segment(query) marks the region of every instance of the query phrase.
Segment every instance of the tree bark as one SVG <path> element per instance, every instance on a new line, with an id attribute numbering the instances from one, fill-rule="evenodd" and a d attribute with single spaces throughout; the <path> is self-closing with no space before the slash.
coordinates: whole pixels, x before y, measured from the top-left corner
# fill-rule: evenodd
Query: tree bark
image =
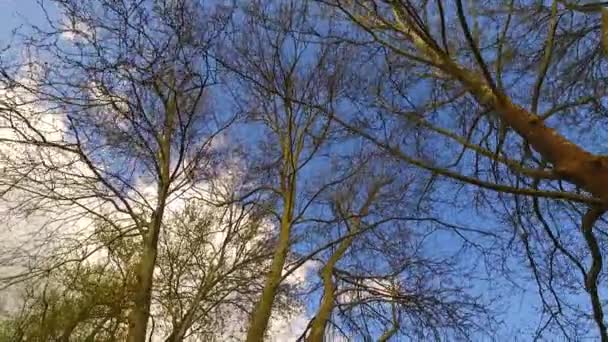
<path id="1" fill-rule="evenodd" d="M 254 311 L 247 334 L 246 342 L 262 342 L 270 319 L 272 308 L 278 287 L 282 278 L 282 274 L 290 244 L 290 238 L 291 226 L 293 218 L 293 211 L 295 196 L 295 177 L 290 182 L 290 189 L 285 197 L 284 206 L 284 210 L 281 219 L 281 224 L 278 242 L 273 258 L 270 270 L 266 279 L 261 297 Z"/>
<path id="2" fill-rule="evenodd" d="M 153 283 L 154 269 L 156 264 L 157 252 L 157 246 L 164 209 L 164 199 L 163 205 L 159 207 L 153 218 L 149 230 L 143 239 L 144 249 L 141 259 L 137 266 L 135 287 L 133 289 L 134 296 L 133 301 L 133 307 L 128 318 L 129 325 L 127 339 L 128 342 L 145 342 L 147 333 L 147 324 L 150 316 L 151 296 Z"/>
<path id="3" fill-rule="evenodd" d="M 461 82 L 476 99 L 480 105 L 494 109 L 499 115 L 502 121 L 510 127 L 544 158 L 553 165 L 555 173 L 562 179 L 570 182 L 587 191 L 608 206 L 608 156 L 596 156 L 573 143 L 553 129 L 547 126 L 539 116 L 513 103 L 504 93 L 500 93 L 489 85 L 488 81 L 482 77 L 476 72 L 465 69 L 452 60 L 448 55 L 438 50 L 414 30 L 409 28 L 407 22 L 396 7 L 393 14 L 397 22 L 395 27 L 407 37 L 421 53 L 431 61 L 434 66 Z"/>
<path id="4" fill-rule="evenodd" d="M 323 287 L 324 291 L 320 306 L 313 320 L 311 327 L 311 331 L 307 339 L 308 342 L 320 342 L 324 341 L 325 329 L 334 306 L 336 287 L 333 280 L 333 271 L 337 262 L 339 261 L 350 246 L 356 234 L 352 234 L 348 238 L 344 239 L 339 245 L 335 253 L 330 258 L 326 265 L 323 268 L 321 272 L 321 276 L 323 280 Z"/>
<path id="5" fill-rule="evenodd" d="M 598 285 L 598 279 L 603 266 L 603 259 L 598 241 L 593 233 L 593 227 L 595 223 L 604 213 L 604 209 L 595 208 L 591 208 L 583 217 L 581 228 L 582 232 L 591 254 L 591 266 L 585 277 L 585 288 L 590 297 L 593 311 L 593 316 L 599 331 L 602 342 L 608 342 L 608 334 L 606 326 L 604 322 L 604 315 L 601 300 L 599 296 Z"/>
<path id="6" fill-rule="evenodd" d="M 136 280 L 134 288 L 133 308 L 128 317 L 129 326 L 127 337 L 127 342 L 146 342 L 147 326 L 150 314 L 151 298 L 158 248 L 158 242 L 171 180 L 170 164 L 171 160 L 171 140 L 174 127 L 174 121 L 177 114 L 176 104 L 177 98 L 164 99 L 166 115 L 163 130 L 157 137 L 159 144 L 158 159 L 159 169 L 158 180 L 157 203 L 151 218 L 148 229 L 143 235 L 143 249 L 141 258 L 136 269 Z M 159 98 L 163 98 L 162 92 L 158 91 Z"/>
<path id="7" fill-rule="evenodd" d="M 336 249 L 322 269 L 321 273 L 321 277 L 323 281 L 323 296 L 318 310 L 311 325 L 311 329 L 306 342 L 322 342 L 324 339 L 325 329 L 334 307 L 336 286 L 333 279 L 333 274 L 336 264 L 339 262 L 350 247 L 361 228 L 361 218 L 369 214 L 369 209 L 382 187 L 390 182 L 384 180 L 375 183 L 369 191 L 365 202 L 357 215 L 352 218 L 352 225 L 348 232 L 348 237 L 341 241 Z"/>

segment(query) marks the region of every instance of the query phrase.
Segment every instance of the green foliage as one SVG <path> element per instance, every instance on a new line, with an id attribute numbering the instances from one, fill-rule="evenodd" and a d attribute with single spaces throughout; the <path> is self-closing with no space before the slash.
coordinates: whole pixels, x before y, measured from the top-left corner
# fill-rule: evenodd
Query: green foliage
<path id="1" fill-rule="evenodd" d="M 81 265 L 76 268 L 65 268 L 61 274 L 45 279 L 45 283 L 30 284 L 24 293 L 25 304 L 19 313 L 4 321 L 1 328 L 0 341 L 90 341 L 118 341 L 124 332 L 125 284 L 117 273 L 103 266 L 97 265 Z"/>

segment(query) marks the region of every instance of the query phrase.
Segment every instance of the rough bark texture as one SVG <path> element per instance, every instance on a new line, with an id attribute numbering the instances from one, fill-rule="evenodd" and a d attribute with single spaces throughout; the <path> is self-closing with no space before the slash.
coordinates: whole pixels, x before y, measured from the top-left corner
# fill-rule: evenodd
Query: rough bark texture
<path id="1" fill-rule="evenodd" d="M 491 93 L 488 87 L 469 78 L 463 78 L 463 82 L 475 96 L 481 104 L 494 108 L 504 122 L 509 126 L 549 162 L 554 166 L 555 173 L 563 179 L 572 183 L 587 191 L 608 205 L 608 158 L 604 156 L 597 156 L 592 154 L 568 140 L 555 130 L 549 127 L 536 115 L 514 104 L 508 99 L 504 97 L 499 97 Z"/>
<path id="2" fill-rule="evenodd" d="M 460 81 L 482 106 L 490 107 L 498 113 L 502 121 L 523 138 L 534 149 L 553 165 L 557 175 L 587 191 L 608 205 L 608 157 L 594 155 L 573 143 L 553 129 L 547 126 L 540 117 L 511 102 L 505 94 L 499 93 L 490 87 L 485 79 L 481 77 L 478 72 L 465 69 L 456 63 L 451 58 L 435 48 L 408 26 L 407 20 L 403 19 L 399 11 L 395 9 L 394 13 L 397 23 L 396 27 L 414 44 L 416 48 L 438 68 Z"/>
<path id="3" fill-rule="evenodd" d="M 149 316 L 152 284 L 153 283 L 152 274 L 157 254 L 156 248 L 146 243 L 148 246 L 142 255 L 142 259 L 138 265 L 137 276 L 134 292 L 134 301 L 133 308 L 129 316 L 129 328 L 127 342 L 141 342 L 145 341 L 147 324 Z M 151 237 L 147 239 L 145 240 L 151 240 Z"/>

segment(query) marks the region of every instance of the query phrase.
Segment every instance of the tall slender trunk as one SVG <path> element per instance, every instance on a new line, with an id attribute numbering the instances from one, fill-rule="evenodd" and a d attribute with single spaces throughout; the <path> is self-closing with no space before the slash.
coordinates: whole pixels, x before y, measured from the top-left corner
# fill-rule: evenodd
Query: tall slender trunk
<path id="1" fill-rule="evenodd" d="M 351 219 L 350 229 L 346 238 L 339 243 L 337 248 L 324 266 L 321 271 L 321 277 L 323 281 L 323 296 L 318 310 L 311 325 L 311 330 L 307 338 L 307 342 L 322 342 L 324 339 L 325 329 L 334 307 L 336 286 L 333 279 L 333 275 L 336 264 L 340 261 L 352 244 L 357 235 L 361 229 L 361 218 L 369 214 L 369 209 L 382 187 L 391 182 L 383 179 L 374 183 L 368 193 L 365 201 L 358 214 Z"/>
<path id="2" fill-rule="evenodd" d="M 282 275 L 290 245 L 290 237 L 294 214 L 297 189 L 297 173 L 299 168 L 298 163 L 299 157 L 304 145 L 304 135 L 297 126 L 293 107 L 290 101 L 285 99 L 284 108 L 287 120 L 286 130 L 278 134 L 281 147 L 281 153 L 283 160 L 279 173 L 280 189 L 283 200 L 283 207 L 281 217 L 279 235 L 273 256 L 270 269 L 265 281 L 261 296 L 253 312 L 247 333 L 246 342 L 262 342 L 267 329 L 277 291 L 282 279 Z M 287 94 L 292 92 L 291 79 L 287 83 Z"/>
<path id="3" fill-rule="evenodd" d="M 261 297 L 254 311 L 247 334 L 246 342 L 262 342 L 267 328 L 276 294 L 282 277 L 282 273 L 289 248 L 291 227 L 292 222 L 295 196 L 295 175 L 292 180 L 290 180 L 290 184 L 284 202 L 284 210 L 281 219 L 279 237 L 278 241 L 269 272 L 266 279 Z"/>
<path id="4" fill-rule="evenodd" d="M 335 266 L 349 248 L 355 236 L 356 231 L 350 233 L 351 235 L 340 243 L 337 249 L 328 261 L 321 271 L 321 275 L 323 282 L 323 296 L 319 308 L 311 325 L 311 331 L 308 336 L 307 341 L 310 342 L 322 342 L 324 338 L 326 326 L 334 306 L 336 287 L 333 280 L 333 273 Z M 357 231 L 359 225 L 357 221 Z"/>
<path id="5" fill-rule="evenodd" d="M 157 198 L 157 203 L 148 226 L 148 231 L 143 234 L 143 248 L 141 259 L 136 267 L 136 280 L 134 288 L 133 306 L 128 318 L 129 325 L 127 338 L 127 342 L 146 342 L 147 326 L 150 314 L 151 298 L 156 261 L 158 253 L 158 242 L 171 180 L 170 164 L 171 160 L 171 138 L 173 133 L 177 99 L 173 97 L 164 100 L 162 92 L 158 91 L 159 97 L 163 98 L 166 114 L 164 126 L 157 138 L 159 149 L 157 157 L 159 166 Z"/>
<path id="6" fill-rule="evenodd" d="M 129 323 L 127 341 L 130 342 L 146 342 L 147 326 L 150 314 L 151 298 L 154 272 L 158 251 L 157 247 L 165 204 L 166 190 L 164 195 L 159 199 L 159 203 L 149 226 L 149 230 L 145 235 L 143 239 L 143 250 L 141 258 L 136 268 L 136 281 L 133 290 L 133 306 L 128 318 Z"/>
<path id="7" fill-rule="evenodd" d="M 157 246 L 153 244 L 154 234 L 149 234 L 145 243 L 145 248 L 140 261 L 137 267 L 136 282 L 134 289 L 134 301 L 132 310 L 128 318 L 129 324 L 127 342 L 145 342 L 147 330 L 147 325 L 150 313 L 151 297 L 151 293 L 153 282 L 153 272 L 157 255 Z"/>

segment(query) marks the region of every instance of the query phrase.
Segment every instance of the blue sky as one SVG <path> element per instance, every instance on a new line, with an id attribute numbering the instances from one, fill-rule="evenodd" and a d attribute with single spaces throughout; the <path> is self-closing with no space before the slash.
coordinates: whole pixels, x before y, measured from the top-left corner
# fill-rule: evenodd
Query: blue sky
<path id="1" fill-rule="evenodd" d="M 5 45 L 8 39 L 10 39 L 12 29 L 17 27 L 26 21 L 32 23 L 40 23 L 44 18 L 36 1 L 32 0 L 0 0 L 0 41 Z"/>

